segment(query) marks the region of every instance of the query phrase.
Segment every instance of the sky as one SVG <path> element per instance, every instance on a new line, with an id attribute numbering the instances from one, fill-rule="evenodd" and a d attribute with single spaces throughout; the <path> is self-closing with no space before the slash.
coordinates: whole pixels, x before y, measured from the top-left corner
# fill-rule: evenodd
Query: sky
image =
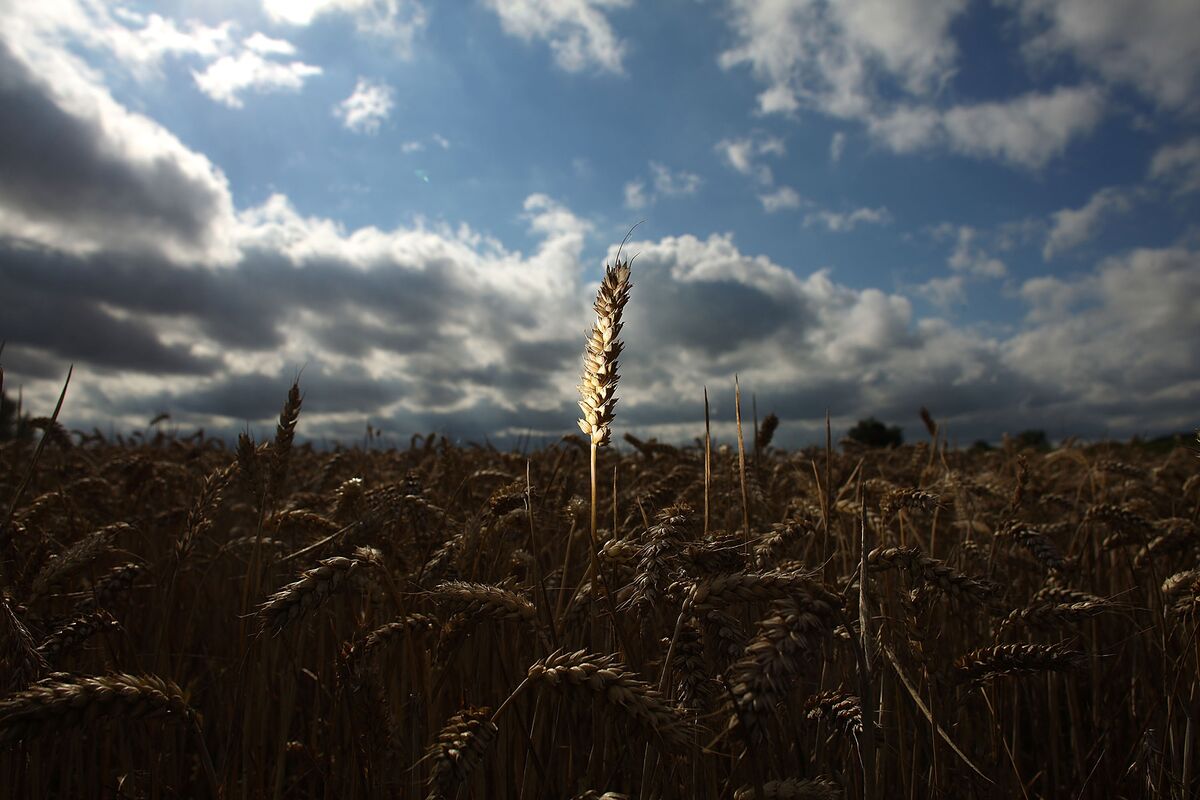
<path id="1" fill-rule="evenodd" d="M 71 429 L 131 432 L 166 411 L 175 430 L 267 432 L 296 376 L 305 395 L 299 435 L 321 442 L 358 440 L 369 425 L 394 442 L 431 430 L 465 442 L 548 441 L 575 430 L 577 387 L 598 277 L 632 227 L 623 255 L 635 255 L 614 430 L 682 442 L 703 434 L 705 386 L 719 436 L 731 431 L 735 374 L 748 407 L 779 414 L 784 446 L 821 439 L 827 409 L 837 432 L 873 415 L 920 439 L 922 405 L 961 443 L 1039 428 L 1051 437 L 1118 438 L 1195 429 L 1200 412 L 1200 3 L 1190 0 L 293 0 L 108 3 L 97 0 L 0 1 L 0 332 L 5 390 L 36 415 L 51 411 L 69 365 L 75 369 L 61 419 Z"/>

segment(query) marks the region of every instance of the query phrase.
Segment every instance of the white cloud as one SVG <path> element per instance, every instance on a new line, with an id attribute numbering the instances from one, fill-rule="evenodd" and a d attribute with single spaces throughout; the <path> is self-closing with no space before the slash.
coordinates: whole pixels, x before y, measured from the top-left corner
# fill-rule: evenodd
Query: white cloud
<path id="1" fill-rule="evenodd" d="M 769 4 L 752 0 L 731 0 L 730 24 L 737 39 L 736 46 L 720 55 L 720 64 L 727 69 L 746 64 L 766 88 L 759 96 L 759 111 L 765 114 L 810 109 L 834 118 L 862 122 L 875 139 L 899 154 L 941 146 L 971 157 L 996 159 L 1027 168 L 1039 168 L 1063 151 L 1071 140 L 1092 130 L 1102 115 L 1104 96 L 1092 86 L 1061 87 L 990 102 L 939 107 L 939 93 L 954 75 L 959 54 L 950 29 L 968 5 L 965 0 L 863 0 L 836 2 L 821 0 L 778 0 Z M 841 145 L 834 143 L 830 152 L 840 154 Z"/>
<path id="2" fill-rule="evenodd" d="M 1052 158 L 1062 153 L 1072 139 L 1093 129 L 1103 114 L 1103 96 L 1095 87 L 1059 88 L 1048 94 L 1033 93 L 1001 102 L 987 103 L 951 108 L 941 116 L 945 134 L 953 150 L 970 155 L 992 157 L 1030 168 L 1040 168 Z"/>
<path id="3" fill-rule="evenodd" d="M 973 227 L 964 225 L 951 232 L 955 239 L 955 246 L 947 262 L 953 270 L 982 278 L 1004 278 L 1007 274 L 1007 266 L 1000 260 L 990 255 L 978 242 L 979 232 Z"/>
<path id="4" fill-rule="evenodd" d="M 352 94 L 334 107 L 334 114 L 348 130 L 360 133 L 373 134 L 377 133 L 383 121 L 387 119 L 394 107 L 393 90 L 385 83 L 360 77 Z"/>
<path id="5" fill-rule="evenodd" d="M 214 62 L 202 71 L 193 71 L 193 78 L 198 88 L 212 99 L 233 108 L 241 108 L 245 104 L 241 95 L 250 90 L 261 93 L 289 90 L 297 92 L 308 78 L 322 74 L 323 70 L 319 67 L 298 61 L 284 62 L 269 60 L 256 52 L 247 49 L 235 56 L 224 56 Z"/>
<path id="6" fill-rule="evenodd" d="M 431 137 L 432 142 L 445 151 L 450 148 L 451 144 L 449 140 L 440 134 L 434 133 Z"/>
<path id="7" fill-rule="evenodd" d="M 287 41 L 266 36 L 260 32 L 257 32 L 243 41 L 243 47 L 251 51 L 265 56 L 278 55 L 288 56 L 297 53 L 294 45 Z"/>
<path id="8" fill-rule="evenodd" d="M 1141 419 L 1143 426 L 1154 425 L 1169 429 L 1186 421 L 1179 408 L 1195 398 L 1195 365 L 1200 362 L 1200 253 L 1182 248 L 1139 249 L 1104 261 L 1093 272 L 1071 280 L 1048 278 L 1025 282 L 1021 294 L 1031 304 L 1030 325 L 1011 340 L 1006 349 L 1006 361 L 1035 380 L 1067 386 L 1073 403 L 1081 411 L 1090 407 L 1104 408 L 1112 420 L 1124 415 Z M 1156 405 L 1169 405 L 1172 395 L 1182 402 L 1176 404 L 1175 417 L 1161 411 L 1157 420 L 1144 413 Z M 1194 427 L 1194 401 L 1186 425 Z"/>
<path id="9" fill-rule="evenodd" d="M 759 184 L 768 185 L 773 184 L 774 176 L 769 166 L 759 163 L 758 158 L 767 155 L 781 156 L 785 154 L 785 148 L 782 139 L 775 137 L 768 137 L 756 134 L 754 136 L 720 140 L 715 147 L 727 164 L 741 174 L 753 177 Z"/>
<path id="10" fill-rule="evenodd" d="M 83 256 L 98 254 L 152 254 L 175 262 L 194 264 L 227 264 L 236 256 L 229 235 L 234 210 L 226 177 L 206 156 L 189 149 L 160 124 L 119 104 L 95 72 L 60 41 L 61 28 L 36 26 L 29 18 L 13 13 L 0 32 L 0 94 L 19 100 L 23 113 L 4 124 L 5 180 L 0 183 L 0 236 Z M 11 108 L 17 102 L 6 99 L 0 105 Z"/>
<path id="11" fill-rule="evenodd" d="M 768 213 L 774 213 L 785 210 L 798 208 L 802 205 L 803 199 L 792 187 L 782 186 L 776 190 L 758 195 L 764 210 Z"/>
<path id="12" fill-rule="evenodd" d="M 832 136 L 830 144 L 830 161 L 836 164 L 840 161 L 844 152 L 846 140 L 846 133 L 839 131 Z"/>
<path id="13" fill-rule="evenodd" d="M 1043 250 L 1043 258 L 1048 261 L 1056 256 L 1085 242 L 1095 235 L 1105 217 L 1128 211 L 1132 206 L 1130 194 L 1112 186 L 1095 192 L 1085 205 L 1077 209 L 1063 209 L 1052 214 L 1053 225 L 1047 237 Z"/>
<path id="14" fill-rule="evenodd" d="M 819 225 L 824 227 L 831 232 L 851 232 L 860 224 L 868 224 L 885 225 L 891 222 L 892 216 L 885 207 L 878 208 L 860 208 L 850 212 L 835 212 L 823 210 L 806 215 L 804 222 L 805 227 Z"/>
<path id="15" fill-rule="evenodd" d="M 415 140 L 401 142 L 400 148 L 402 153 L 409 154 L 422 151 L 425 146 L 422 142 Z"/>
<path id="16" fill-rule="evenodd" d="M 1038 63 L 1066 52 L 1108 81 L 1131 85 L 1164 107 L 1194 110 L 1200 106 L 1200 59 L 1196 57 L 1196 42 L 1200 35 L 1200 4 L 1187 0 L 1108 0 L 1100 4 L 1089 0 L 1008 0 L 1009 5 L 1015 6 L 1031 35 L 1025 46 L 1026 53 Z"/>
<path id="17" fill-rule="evenodd" d="M 628 46 L 616 36 L 606 15 L 608 11 L 625 8 L 631 5 L 631 0 L 486 0 L 487 6 L 497 14 L 505 32 L 524 41 L 543 41 L 548 43 L 558 66 L 567 72 L 576 73 L 591 69 L 616 74 L 623 74 L 623 59 Z"/>
<path id="18" fill-rule="evenodd" d="M 78 2 L 74 0 L 59 0 L 55 2 L 10 4 L 4 11 L 6 24 L 15 38 L 37 39 L 57 48 L 67 39 L 85 48 L 109 53 L 138 80 L 161 78 L 161 64 L 168 57 L 194 57 L 209 61 L 231 50 L 234 44 L 229 21 L 213 27 L 191 19 L 181 23 L 155 14 L 142 14 L 96 2 Z"/>
<path id="19" fill-rule="evenodd" d="M 643 182 L 639 181 L 632 181 L 625 184 L 624 189 L 624 201 L 627 208 L 634 210 L 638 210 L 647 206 L 649 202 L 645 192 L 645 186 Z"/>
<path id="20" fill-rule="evenodd" d="M 656 195 L 669 197 L 695 194 L 699 189 L 702 183 L 701 176 L 683 170 L 673 173 L 665 166 L 656 162 L 650 162 L 650 166 Z"/>
<path id="21" fill-rule="evenodd" d="M 427 25 L 428 15 L 420 0 L 263 0 L 263 8 L 269 18 L 276 22 L 297 26 L 309 26 L 322 16 L 329 14 L 345 14 L 353 17 L 358 32 L 392 41 L 398 56 L 410 57 L 415 39 Z"/>
<path id="22" fill-rule="evenodd" d="M 719 57 L 720 66 L 728 69 L 745 64 L 767 88 L 759 96 L 760 112 L 769 113 L 809 108 L 840 118 L 859 119 L 866 117 L 875 104 L 881 75 L 895 81 L 908 93 L 921 98 L 934 93 L 952 75 L 958 51 L 950 34 L 950 25 L 966 7 L 966 0 L 860 0 L 856 2 L 825 3 L 820 0 L 779 0 L 767 3 L 750 0 L 731 0 L 730 23 L 738 43 Z"/>
<path id="23" fill-rule="evenodd" d="M 949 309 L 957 305 L 962 305 L 966 303 L 965 279 L 963 275 L 952 275 L 944 278 L 934 278 L 916 288 L 918 292 L 940 308 Z"/>
<path id="24" fill-rule="evenodd" d="M 652 204 L 662 197 L 676 197 L 693 195 L 698 192 L 703 182 L 699 175 L 682 170 L 673 173 L 667 166 L 652 160 L 649 164 L 652 190 L 648 191 L 646 181 L 638 180 L 627 182 L 624 188 L 625 206 L 630 209 L 640 209 Z"/>
<path id="25" fill-rule="evenodd" d="M 1149 169 L 1149 176 L 1173 185 L 1178 193 L 1200 192 L 1200 136 L 1173 144 L 1163 146 L 1154 154 Z"/>

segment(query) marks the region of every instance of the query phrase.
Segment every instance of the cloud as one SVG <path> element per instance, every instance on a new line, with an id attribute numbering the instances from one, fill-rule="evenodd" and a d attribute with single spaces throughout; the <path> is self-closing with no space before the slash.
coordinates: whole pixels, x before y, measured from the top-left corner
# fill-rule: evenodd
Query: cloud
<path id="1" fill-rule="evenodd" d="M 1173 185 L 1177 193 L 1200 192 L 1200 137 L 1195 137 L 1172 144 L 1163 146 L 1154 154 L 1148 172 L 1150 177 Z"/>
<path id="2" fill-rule="evenodd" d="M 278 91 L 299 91 L 308 78 L 322 74 L 323 70 L 319 67 L 299 61 L 283 62 L 271 60 L 250 47 L 245 47 L 240 53 L 221 57 L 201 71 L 193 71 L 193 78 L 198 88 L 212 99 L 232 108 L 240 108 L 245 105 L 241 95 L 248 91 L 263 93 Z"/>
<path id="3" fill-rule="evenodd" d="M 1105 260 L 1091 273 L 1069 280 L 1049 278 L 1024 283 L 1021 295 L 1031 304 L 1030 325 L 1009 342 L 1004 360 L 1035 380 L 1069 387 L 1072 404 L 1085 416 L 1118 429 L 1178 429 L 1195 425 L 1196 363 L 1200 363 L 1200 253 L 1183 248 L 1138 249 Z"/>
<path id="4" fill-rule="evenodd" d="M 605 12 L 629 7 L 632 0 L 486 0 L 486 5 L 498 16 L 504 32 L 525 42 L 543 41 L 548 43 L 558 66 L 567 72 L 574 73 L 592 70 L 614 74 L 624 74 L 623 60 L 628 46 L 616 36 Z"/>
<path id="5" fill-rule="evenodd" d="M 624 191 L 625 207 L 634 210 L 638 210 L 647 206 L 649 201 L 645 192 L 645 184 L 640 181 L 632 181 L 625 184 Z"/>
<path id="6" fill-rule="evenodd" d="M 1047 237 L 1043 250 L 1043 258 L 1048 261 L 1060 254 L 1085 242 L 1096 234 L 1104 218 L 1129 211 L 1132 205 L 1129 193 L 1113 187 L 1108 187 L 1095 192 L 1085 205 L 1077 209 L 1063 209 L 1052 214 L 1053 225 Z"/>
<path id="7" fill-rule="evenodd" d="M 1096 88 L 1086 87 L 1059 88 L 1048 94 L 1032 93 L 1002 102 L 986 103 L 951 108 L 942 115 L 941 123 L 952 150 L 969 155 L 991 157 L 1029 168 L 1041 168 L 1052 158 L 1062 153 L 1071 140 L 1092 130 L 1100 120 L 1103 112 L 1103 96 Z"/>
<path id="8" fill-rule="evenodd" d="M 782 156 L 786 153 L 783 139 L 756 134 L 751 136 L 732 139 L 723 139 L 714 147 L 727 164 L 741 174 L 753 177 L 759 184 L 768 185 L 773 184 L 774 176 L 769 166 L 759 163 L 758 158 L 768 155 Z"/>
<path id="9" fill-rule="evenodd" d="M 965 280 L 962 275 L 952 275 L 947 277 L 931 279 L 917 288 L 918 292 L 939 308 L 948 309 L 956 305 L 962 305 L 966 303 L 966 291 Z"/>
<path id="10" fill-rule="evenodd" d="M 1200 107 L 1200 59 L 1196 58 L 1195 43 L 1200 34 L 1200 4 L 1167 0 L 1113 0 L 1099 4 L 1086 0 L 1008 0 L 1008 5 L 1016 8 L 1029 36 L 1023 49 L 1029 58 L 1040 63 L 1067 54 L 1109 82 L 1130 85 L 1161 106 L 1169 109 L 1194 110 Z"/>
<path id="11" fill-rule="evenodd" d="M 866 224 L 885 225 L 890 223 L 892 219 L 890 212 L 884 207 L 878 208 L 860 208 L 850 212 L 835 212 L 823 210 L 806 215 L 804 222 L 805 228 L 817 225 L 822 226 L 828 231 L 838 233 L 851 232 L 860 224 Z"/>
<path id="12" fill-rule="evenodd" d="M 955 271 L 980 278 L 1004 278 L 1008 273 L 1006 265 L 999 259 L 989 254 L 979 243 L 979 231 L 973 227 L 964 225 L 955 229 L 951 226 L 949 231 L 955 240 L 954 248 L 946 263 Z"/>
<path id="13" fill-rule="evenodd" d="M 754 76 L 768 87 L 758 97 L 761 113 L 791 112 L 807 107 L 838 118 L 864 118 L 875 103 L 881 75 L 897 83 L 907 93 L 923 97 L 936 91 L 952 75 L 958 52 L 950 33 L 950 25 L 966 7 L 966 0 L 864 0 L 854 3 L 826 3 L 819 0 L 786 0 L 771 3 L 731 0 L 729 19 L 737 44 L 720 55 L 719 62 L 725 70 L 748 64 Z"/>
<path id="14" fill-rule="evenodd" d="M 968 4 L 963 0 L 861 0 L 857 2 L 825 2 L 821 0 L 783 0 L 771 3 L 731 0 L 729 22 L 738 43 L 718 58 L 726 70 L 745 65 L 766 88 L 759 96 L 759 112 L 766 114 L 812 110 L 835 119 L 861 121 L 876 140 L 900 154 L 941 146 L 970 157 L 996 159 L 1035 170 L 1063 152 L 1070 141 L 1091 131 L 1102 116 L 1104 96 L 1092 86 L 1061 87 L 988 102 L 941 107 L 939 97 L 956 72 L 959 53 L 951 29 Z M 831 154 L 840 155 L 841 145 L 831 145 Z"/>
<path id="15" fill-rule="evenodd" d="M 656 162 L 650 162 L 654 188 L 657 195 L 672 197 L 696 194 L 703 182 L 700 176 L 694 173 L 683 171 L 673 173 L 665 166 Z"/>
<path id="16" fill-rule="evenodd" d="M 630 209 L 635 210 L 654 204 L 662 197 L 677 197 L 695 195 L 704 182 L 699 175 L 682 170 L 673 172 L 663 164 L 652 161 L 649 163 L 651 191 L 647 191 L 647 183 L 642 180 L 635 180 L 626 183 L 624 188 L 625 206 Z"/>
<path id="17" fill-rule="evenodd" d="M 830 143 L 830 161 L 836 164 L 840 161 L 844 152 L 846 140 L 846 133 L 839 131 L 832 136 Z"/>
<path id="18" fill-rule="evenodd" d="M 780 211 L 798 208 L 802 205 L 803 201 L 799 194 L 791 187 L 783 186 L 772 191 L 758 195 L 764 210 L 768 213 L 775 213 Z"/>
<path id="19" fill-rule="evenodd" d="M 377 133 L 382 122 L 388 118 L 394 106 L 393 89 L 385 83 L 360 77 L 351 95 L 339 103 L 334 108 L 334 114 L 348 130 L 359 133 L 373 134 Z"/>
<path id="20" fill-rule="evenodd" d="M 358 32 L 390 41 L 398 55 L 404 58 L 411 57 L 415 40 L 428 24 L 428 14 L 420 0 L 263 0 L 263 8 L 268 18 L 277 23 L 303 27 L 313 25 L 321 16 L 340 14 L 348 15 L 353 19 Z"/>
<path id="21" fill-rule="evenodd" d="M 0 119 L 0 170 L 6 178 L 0 184 L 0 236 L 80 255 L 97 253 L 154 254 L 179 263 L 226 264 L 235 256 L 229 233 L 233 210 L 227 179 L 207 158 L 186 148 L 176 137 L 155 122 L 118 104 L 78 58 L 38 37 L 19 39 L 0 36 L 0 102 L 7 111 Z"/>

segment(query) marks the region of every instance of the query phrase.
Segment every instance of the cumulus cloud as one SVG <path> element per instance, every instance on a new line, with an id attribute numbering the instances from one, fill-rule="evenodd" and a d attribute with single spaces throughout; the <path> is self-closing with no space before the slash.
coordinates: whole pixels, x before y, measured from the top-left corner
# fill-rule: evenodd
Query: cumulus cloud
<path id="1" fill-rule="evenodd" d="M 831 232 L 839 233 L 852 232 L 858 225 L 863 224 L 885 225 L 891 222 L 892 216 L 886 207 L 868 208 L 863 207 L 849 212 L 835 212 L 827 210 L 822 210 L 806 215 L 804 222 L 805 227 L 820 226 Z"/>
<path id="2" fill-rule="evenodd" d="M 1077 209 L 1063 209 L 1054 213 L 1052 217 L 1053 223 L 1043 248 L 1043 258 L 1047 261 L 1066 251 L 1076 247 L 1092 238 L 1097 232 L 1102 221 L 1107 217 L 1129 211 L 1132 206 L 1130 194 L 1114 187 L 1107 187 L 1094 193 L 1085 205 Z"/>
<path id="3" fill-rule="evenodd" d="M 876 140 L 899 154 L 934 147 L 945 147 L 967 156 L 1002 160 L 1022 167 L 1039 168 L 1061 152 L 1075 138 L 1091 131 L 1103 114 L 1103 93 L 1091 86 L 1064 87 L 988 102 L 941 107 L 939 94 L 955 74 L 959 54 L 951 29 L 966 7 L 966 0 L 862 0 L 853 3 L 818 0 L 783 0 L 773 3 L 731 0 L 729 22 L 738 43 L 718 58 L 724 69 L 747 66 L 765 88 L 759 96 L 759 110 L 763 114 L 812 110 L 837 119 L 861 121 Z M 830 150 L 836 162 L 841 146 L 836 139 Z"/>
<path id="4" fill-rule="evenodd" d="M 1148 172 L 1150 177 L 1160 180 L 1173 186 L 1176 192 L 1181 193 L 1200 192 L 1200 136 L 1161 147 L 1153 156 Z"/>
<path id="5" fill-rule="evenodd" d="M 803 204 L 803 200 L 797 191 L 790 187 L 782 186 L 772 191 L 760 194 L 759 199 L 765 212 L 770 213 L 799 208 Z"/>
<path id="6" fill-rule="evenodd" d="M 226 177 L 207 158 L 186 148 L 176 137 L 155 122 L 118 104 L 77 57 L 37 37 L 21 38 L 0 35 L 0 102 L 7 111 L 0 120 L 0 162 L 5 179 L 0 184 L 0 234 L 34 245 L 42 245 L 79 255 L 106 252 L 130 254 L 153 253 L 180 263 L 216 264 L 229 262 L 235 254 L 229 234 L 233 208 Z"/>
<path id="7" fill-rule="evenodd" d="M 876 101 L 878 72 L 892 78 L 911 94 L 924 95 L 934 91 L 952 75 L 957 52 L 949 27 L 966 6 L 965 0 L 865 0 L 855 3 L 826 3 L 821 0 L 787 0 L 773 3 L 733 0 L 730 4 L 730 25 L 736 37 L 737 45 L 721 54 L 718 61 L 725 69 L 746 65 L 767 88 L 758 96 L 762 113 L 789 112 L 806 107 L 840 118 L 864 118 Z"/>
<path id="8" fill-rule="evenodd" d="M 655 203 L 658 199 L 693 195 L 698 192 L 703 182 L 702 178 L 697 174 L 682 170 L 673 171 L 663 164 L 651 160 L 649 181 L 652 188 L 648 191 L 646 181 L 636 180 L 626 183 L 624 188 L 625 206 L 633 210 L 640 209 Z"/>
<path id="9" fill-rule="evenodd" d="M 383 121 L 388 118 L 394 106 L 393 89 L 385 83 L 360 77 L 351 95 L 339 103 L 334 108 L 334 114 L 348 130 L 359 133 L 373 134 L 377 133 Z"/>
<path id="10" fill-rule="evenodd" d="M 248 91 L 263 93 L 278 91 L 299 91 L 308 78 L 322 74 L 323 70 L 317 66 L 298 61 L 285 62 L 274 60 L 270 57 L 273 53 L 266 55 L 249 47 L 245 47 L 240 53 L 221 57 L 200 71 L 193 70 L 193 77 L 197 87 L 213 100 L 233 108 L 240 108 L 244 106 L 242 95 Z"/>
<path id="11" fill-rule="evenodd" d="M 1103 261 L 1096 270 L 1074 279 L 1043 279 L 1025 283 L 1021 293 L 1031 305 L 1031 324 L 1008 343 L 1004 361 L 1037 381 L 1069 387 L 1071 403 L 1117 429 L 1144 427 L 1175 429 L 1194 426 L 1194 399 L 1198 384 L 1194 365 L 1200 361 L 1200 253 L 1183 248 L 1138 249 Z M 1147 413 L 1153 407 L 1155 419 Z"/>
<path id="12" fill-rule="evenodd" d="M 1200 4 L 1170 0 L 1113 0 L 1099 4 L 1086 0 L 1007 0 L 1007 4 L 1016 8 L 1029 33 L 1024 52 L 1034 61 L 1043 62 L 1065 54 L 1108 81 L 1130 85 L 1163 107 L 1195 111 L 1200 105 L 1200 59 L 1196 58 L 1195 42 L 1200 35 Z"/>
<path id="13" fill-rule="evenodd" d="M 498 16 L 504 32 L 526 42 L 539 41 L 548 43 L 557 65 L 567 72 L 576 73 L 588 70 L 618 74 L 624 73 L 623 60 L 628 47 L 615 33 L 607 16 L 608 12 L 628 7 L 632 0 L 487 0 L 486 5 Z"/>
<path id="14" fill-rule="evenodd" d="M 955 228 L 951 226 L 948 230 L 954 241 L 953 250 L 946 263 L 955 271 L 979 278 L 1004 278 L 1008 273 L 1006 265 L 999 259 L 990 254 L 980 243 L 979 231 L 971 226 L 962 225 Z M 943 235 L 947 229 L 942 230 Z"/>
<path id="15" fill-rule="evenodd" d="M 844 152 L 846 140 L 846 133 L 839 131 L 834 134 L 831 138 L 830 145 L 830 161 L 836 164 L 840 161 Z"/>
<path id="16" fill-rule="evenodd" d="M 268 18 L 278 23 L 296 26 L 309 26 L 325 15 L 346 15 L 353 19 L 359 33 L 391 41 L 398 56 L 410 58 L 415 40 L 428 23 L 428 14 L 420 0 L 263 0 L 263 8 Z"/>
<path id="17" fill-rule="evenodd" d="M 717 143 L 715 149 L 725 162 L 737 172 L 751 177 L 760 184 L 769 185 L 773 183 L 774 177 L 772 170 L 768 165 L 761 163 L 760 158 L 767 155 L 780 157 L 786 154 L 785 146 L 781 138 L 756 134 L 751 136 L 728 139 L 724 139 Z"/>
<path id="18" fill-rule="evenodd" d="M 632 181 L 625 184 L 624 189 L 624 201 L 626 208 L 633 210 L 638 210 L 647 206 L 649 202 L 645 189 L 645 184 L 640 181 Z"/>

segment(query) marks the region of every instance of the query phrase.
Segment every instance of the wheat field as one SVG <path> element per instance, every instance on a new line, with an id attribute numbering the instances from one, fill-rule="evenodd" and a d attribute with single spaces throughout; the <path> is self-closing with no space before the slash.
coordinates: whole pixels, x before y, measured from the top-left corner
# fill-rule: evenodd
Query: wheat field
<path id="1" fill-rule="evenodd" d="M 1196 795 L 1200 595 L 1200 467 L 1193 442 L 1160 451 L 1130 443 L 957 451 L 924 411 L 928 442 L 882 450 L 841 443 L 789 452 L 772 446 L 773 414 L 732 442 L 716 442 L 702 429 L 690 447 L 627 436 L 610 446 L 628 268 L 602 284 L 581 387 L 582 433 L 528 453 L 454 444 L 440 435 L 415 436 L 407 447 L 318 449 L 294 441 L 303 419 L 299 385 L 284 396 L 275 437 L 261 442 L 159 434 L 131 439 L 67 433 L 54 417 L 34 420 L 41 438 L 0 444 L 0 694 L 0 797 L 35 798 L 1185 798 Z"/>

